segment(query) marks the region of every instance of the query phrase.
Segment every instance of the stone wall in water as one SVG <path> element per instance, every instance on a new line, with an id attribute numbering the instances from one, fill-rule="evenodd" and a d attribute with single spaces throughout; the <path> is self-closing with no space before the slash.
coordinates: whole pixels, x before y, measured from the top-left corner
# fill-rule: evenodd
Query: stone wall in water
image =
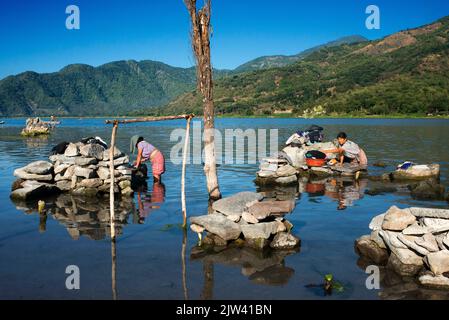
<path id="1" fill-rule="evenodd" d="M 12 189 L 11 198 L 16 199 L 26 199 L 38 197 L 61 192 L 69 192 L 75 195 L 87 196 L 91 197 L 100 194 L 108 194 L 110 190 L 111 177 L 110 176 L 110 163 L 109 158 L 110 150 L 105 148 L 104 144 L 92 142 L 88 143 L 78 142 L 68 144 L 63 147 L 60 154 L 55 154 L 50 156 L 48 161 L 36 161 L 14 171 L 14 175 L 18 178 L 13 184 Z M 122 153 L 119 149 L 115 148 L 113 153 L 115 171 L 114 192 L 126 196 L 132 196 L 133 192 L 131 186 L 132 174 L 132 170 L 129 166 L 129 156 Z"/>

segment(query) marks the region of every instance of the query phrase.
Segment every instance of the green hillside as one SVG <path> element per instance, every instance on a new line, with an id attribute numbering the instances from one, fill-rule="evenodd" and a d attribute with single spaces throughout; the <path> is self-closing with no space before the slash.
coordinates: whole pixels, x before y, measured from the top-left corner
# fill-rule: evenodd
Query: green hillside
<path id="1" fill-rule="evenodd" d="M 261 115 L 270 115 L 285 110 L 299 116 L 367 115 L 406 114 L 447 114 L 449 107 L 449 16 L 436 22 L 416 29 L 402 31 L 377 41 L 323 48 L 294 64 L 286 67 L 255 71 L 224 78 L 215 82 L 215 93 L 216 109 L 218 114 Z M 201 99 L 194 91 L 180 96 L 162 108 L 153 109 L 156 114 L 171 114 L 189 111 L 201 113 Z"/>
<path id="2" fill-rule="evenodd" d="M 70 65 L 55 73 L 43 74 L 28 72 L 6 78 L 0 81 L 0 115 L 88 115 L 117 114 L 124 113 L 130 110 L 160 105 L 167 102 L 178 95 L 194 88 L 195 82 L 195 68 L 176 68 L 159 62 L 149 61 L 136 62 L 131 60 L 109 63 L 95 68 L 91 66 L 82 64 Z"/>
<path id="3" fill-rule="evenodd" d="M 329 42 L 325 44 L 313 47 L 303 51 L 299 54 L 287 56 L 285 55 L 277 55 L 265 56 L 257 58 L 241 65 L 236 68 L 233 72 L 236 73 L 240 73 L 266 69 L 278 67 L 283 67 L 294 63 L 300 60 L 305 58 L 311 54 L 321 49 L 326 47 L 330 47 L 339 46 L 345 44 L 352 44 L 367 41 L 364 37 L 357 35 L 340 38 L 334 41 Z"/>

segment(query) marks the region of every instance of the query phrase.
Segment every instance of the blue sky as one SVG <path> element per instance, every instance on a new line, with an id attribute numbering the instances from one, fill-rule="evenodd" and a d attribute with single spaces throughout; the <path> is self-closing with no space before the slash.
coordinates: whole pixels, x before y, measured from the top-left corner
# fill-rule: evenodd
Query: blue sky
<path id="1" fill-rule="evenodd" d="M 22 0 L 2 0 L 0 4 L 0 78 L 28 70 L 40 72 L 54 72 L 71 63 L 84 63 L 96 66 L 111 61 L 127 59 L 143 60 L 148 59 L 161 61 L 176 66 L 191 66 L 194 61 L 189 41 L 189 20 L 182 0 L 68 0 L 42 0 L 38 1 Z M 216 68 L 233 68 L 249 60 L 263 55 L 280 54 L 295 54 L 312 46 L 324 43 L 346 35 L 359 34 L 371 39 L 376 39 L 400 30 L 425 24 L 449 14 L 449 0 L 371 0 L 310 1 L 294 0 L 212 0 L 213 16 L 212 60 Z M 365 8 L 371 4 L 377 5 L 381 12 L 381 30 L 368 30 L 365 26 Z M 65 8 L 72 4 L 77 5 L 81 12 L 81 30 L 67 30 L 65 26 L 66 17 Z"/>

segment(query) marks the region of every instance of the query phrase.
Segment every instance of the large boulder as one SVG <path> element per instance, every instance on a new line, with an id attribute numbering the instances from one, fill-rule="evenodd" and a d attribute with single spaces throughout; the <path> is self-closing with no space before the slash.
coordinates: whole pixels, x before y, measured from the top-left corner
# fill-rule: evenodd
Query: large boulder
<path id="1" fill-rule="evenodd" d="M 271 222 L 267 222 L 259 223 L 255 224 L 241 225 L 241 229 L 246 240 L 247 239 L 268 239 L 271 235 L 276 233 L 278 229 L 278 223 L 277 221 L 273 221 Z"/>
<path id="2" fill-rule="evenodd" d="M 103 184 L 103 180 L 99 178 L 92 178 L 88 179 L 84 179 L 76 185 L 79 187 L 92 188 L 96 188 L 102 185 Z"/>
<path id="3" fill-rule="evenodd" d="M 384 220 L 385 214 L 381 214 L 376 216 L 370 221 L 369 228 L 374 231 L 377 230 L 381 230 L 382 228 L 382 224 Z"/>
<path id="4" fill-rule="evenodd" d="M 401 233 L 401 234 L 398 235 L 398 239 L 403 243 L 410 249 L 414 251 L 423 256 L 427 255 L 429 252 L 428 250 L 423 247 L 416 244 L 416 241 L 420 241 L 418 240 L 421 238 L 407 235 L 405 235 Z"/>
<path id="5" fill-rule="evenodd" d="M 105 150 L 103 146 L 100 145 L 95 143 L 90 143 L 92 144 L 87 144 L 80 147 L 80 154 L 85 157 L 90 157 L 95 158 L 99 160 L 103 160 L 103 154 Z"/>
<path id="6" fill-rule="evenodd" d="M 191 217 L 190 220 L 191 224 L 195 224 L 203 227 L 209 232 L 217 235 L 222 238 L 226 240 L 234 240 L 238 238 L 241 234 L 241 230 L 240 225 L 231 221 L 222 215 L 220 214 L 212 214 L 196 217 Z"/>
<path id="7" fill-rule="evenodd" d="M 21 179 L 26 180 L 46 181 L 50 181 L 54 179 L 53 178 L 52 174 L 36 174 L 28 173 L 23 169 L 25 168 L 19 168 L 15 170 L 14 171 L 14 176 Z"/>
<path id="8" fill-rule="evenodd" d="M 432 274 L 428 273 L 424 274 L 419 277 L 419 281 L 421 285 L 440 289 L 449 289 L 449 278 L 442 275 L 438 275 L 436 276 Z"/>
<path id="9" fill-rule="evenodd" d="M 255 202 L 262 200 L 263 196 L 261 194 L 253 192 L 240 192 L 230 197 L 224 198 L 214 202 L 212 205 L 213 210 L 223 213 L 225 215 L 240 215 L 244 212 L 246 207 Z"/>
<path id="10" fill-rule="evenodd" d="M 27 200 L 59 193 L 60 190 L 54 185 L 45 183 L 41 183 L 36 181 L 26 181 L 22 184 L 22 188 L 16 189 L 11 193 L 10 197 L 15 200 Z"/>
<path id="11" fill-rule="evenodd" d="M 402 210 L 395 206 L 392 206 L 386 213 L 382 225 L 382 229 L 386 230 L 395 231 L 401 231 L 416 221 L 416 217 L 407 210 Z"/>
<path id="12" fill-rule="evenodd" d="M 398 274 L 402 276 L 414 276 L 419 273 L 419 272 L 423 267 L 423 259 L 411 250 L 407 249 L 398 248 L 391 253 L 386 266 L 393 270 Z"/>
<path id="13" fill-rule="evenodd" d="M 425 234 L 416 240 L 415 241 L 416 244 L 424 248 L 430 252 L 434 252 L 439 251 L 439 248 L 438 243 L 435 236 L 433 234 L 429 233 Z"/>
<path id="14" fill-rule="evenodd" d="M 82 177 L 86 179 L 90 179 L 90 178 L 94 177 L 94 170 L 87 168 L 85 168 L 77 166 L 74 170 L 74 175 L 78 177 Z"/>
<path id="15" fill-rule="evenodd" d="M 426 179 L 436 177 L 438 177 L 440 173 L 440 168 L 439 164 L 431 164 L 427 165 L 414 165 L 405 170 L 398 169 L 392 173 L 393 179 L 400 180 L 407 180 Z"/>
<path id="16" fill-rule="evenodd" d="M 65 150 L 64 155 L 64 156 L 69 157 L 74 157 L 79 156 L 79 150 L 78 146 L 74 143 L 69 143 L 69 144 Z"/>
<path id="17" fill-rule="evenodd" d="M 434 178 L 429 180 L 422 181 L 417 184 L 410 185 L 409 188 L 412 197 L 419 200 L 443 200 L 445 195 L 445 187 L 437 182 Z"/>
<path id="18" fill-rule="evenodd" d="M 283 215 L 291 212 L 294 208 L 295 204 L 294 200 L 290 200 L 280 201 L 271 200 L 267 201 L 257 202 L 248 207 L 248 212 L 252 214 L 256 218 L 259 220 L 262 220 L 269 216 L 275 215 L 276 216 Z"/>
<path id="19" fill-rule="evenodd" d="M 291 175 L 293 176 L 283 177 L 279 177 L 274 180 L 275 184 L 286 185 L 296 184 L 298 179 L 296 175 Z"/>
<path id="20" fill-rule="evenodd" d="M 378 265 L 385 265 L 388 259 L 388 254 L 387 250 L 379 247 L 374 241 L 369 238 L 371 237 L 367 235 L 363 236 L 355 241 L 355 249 L 356 253 L 363 257 L 367 258 L 371 261 Z"/>
<path id="21" fill-rule="evenodd" d="M 42 175 L 51 174 L 53 168 L 53 164 L 47 161 L 35 161 L 31 163 L 22 168 L 25 172 L 31 174 Z"/>
<path id="22" fill-rule="evenodd" d="M 295 168 L 288 164 L 281 166 L 276 170 L 276 175 L 279 177 L 288 177 L 296 175 L 297 171 Z"/>
<path id="23" fill-rule="evenodd" d="M 278 232 L 274 237 L 271 243 L 270 242 L 270 247 L 274 249 L 282 249 L 280 250 L 288 249 L 292 249 L 298 247 L 300 244 L 300 239 L 287 232 Z"/>
<path id="24" fill-rule="evenodd" d="M 116 159 L 122 157 L 124 154 L 116 147 L 114 147 L 114 149 L 113 158 Z M 104 150 L 103 155 L 103 160 L 107 161 L 110 160 L 110 148 L 106 150 Z"/>
<path id="25" fill-rule="evenodd" d="M 441 251 L 429 253 L 425 258 L 424 260 L 429 267 L 432 272 L 436 275 L 440 275 L 446 272 L 449 272 L 449 250 L 441 250 Z"/>
<path id="26" fill-rule="evenodd" d="M 410 213 L 417 217 L 432 218 L 449 219 L 449 209 L 442 209 L 428 208 L 412 207 L 408 209 Z"/>

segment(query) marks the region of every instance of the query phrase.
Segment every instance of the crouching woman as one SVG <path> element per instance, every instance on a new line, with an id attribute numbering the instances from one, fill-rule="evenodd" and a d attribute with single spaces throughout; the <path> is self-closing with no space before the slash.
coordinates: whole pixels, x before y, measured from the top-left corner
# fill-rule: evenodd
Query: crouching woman
<path id="1" fill-rule="evenodd" d="M 160 182 L 162 174 L 165 172 L 165 160 L 164 156 L 161 151 L 148 142 L 143 139 L 145 138 L 138 136 L 133 136 L 131 139 L 131 152 L 134 153 L 136 147 L 138 151 L 137 158 L 133 164 L 137 169 L 142 164 L 147 161 L 151 161 L 152 170 L 153 176 L 155 182 Z"/>

